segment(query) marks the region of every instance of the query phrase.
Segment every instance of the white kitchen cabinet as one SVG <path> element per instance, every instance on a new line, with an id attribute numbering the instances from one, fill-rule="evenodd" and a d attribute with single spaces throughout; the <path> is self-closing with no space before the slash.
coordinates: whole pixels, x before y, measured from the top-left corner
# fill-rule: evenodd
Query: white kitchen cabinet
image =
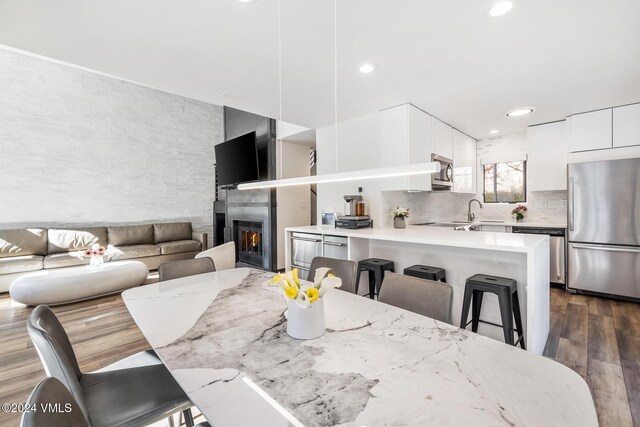
<path id="1" fill-rule="evenodd" d="M 431 117 L 427 114 L 410 104 L 403 105 L 380 111 L 380 125 L 381 149 L 380 158 L 382 167 L 402 166 L 411 164 L 431 162 Z M 431 175 L 416 175 L 407 177 L 387 178 L 381 181 L 381 190 L 386 191 L 394 190 L 415 191 L 431 191 Z"/>
<path id="2" fill-rule="evenodd" d="M 433 153 L 449 159 L 453 159 L 453 129 L 448 125 L 433 117 L 431 118 L 432 126 L 432 137 L 433 147 L 432 151 Z"/>
<path id="3" fill-rule="evenodd" d="M 453 183 L 452 192 L 457 193 L 476 194 L 476 140 L 453 128 Z"/>
<path id="4" fill-rule="evenodd" d="M 527 149 L 528 153 L 527 170 L 527 188 L 532 191 L 566 190 L 567 147 L 566 140 L 566 121 L 561 121 L 553 123 L 531 126 L 527 128 Z"/>
<path id="5" fill-rule="evenodd" d="M 613 108 L 613 147 L 625 147 L 629 146 L 640 145 L 640 104 L 633 104 L 625 106 Z"/>
<path id="6" fill-rule="evenodd" d="M 569 152 L 575 152 L 610 148 L 613 146 L 612 139 L 612 109 L 606 109 L 586 113 L 576 114 L 572 116 L 572 121 L 570 137 L 568 145 Z"/>

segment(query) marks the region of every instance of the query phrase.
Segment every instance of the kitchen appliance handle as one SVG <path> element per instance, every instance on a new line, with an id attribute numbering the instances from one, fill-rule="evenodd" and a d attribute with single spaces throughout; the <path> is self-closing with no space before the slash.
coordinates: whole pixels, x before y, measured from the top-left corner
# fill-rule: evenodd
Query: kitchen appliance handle
<path id="1" fill-rule="evenodd" d="M 300 269 L 302 270 L 309 271 L 309 268 L 311 267 L 305 267 L 297 265 L 298 264 L 291 263 L 291 267 L 294 268 Z"/>
<path id="2" fill-rule="evenodd" d="M 571 244 L 572 248 L 577 249 L 586 249 L 599 250 L 617 252 L 640 253 L 640 248 L 635 248 L 617 247 L 597 245 Z"/>
<path id="3" fill-rule="evenodd" d="M 570 176 L 569 181 L 569 191 L 570 193 L 569 198 L 570 196 L 569 205 L 569 227 L 570 231 L 574 231 L 574 178 Z"/>
<path id="4" fill-rule="evenodd" d="M 334 246 L 338 246 L 342 247 L 347 245 L 344 243 L 338 243 L 325 241 L 324 244 Z"/>
<path id="5" fill-rule="evenodd" d="M 314 242 L 318 243 L 322 241 L 319 239 L 306 238 L 296 237 L 291 237 L 292 240 L 296 240 L 310 242 Z"/>

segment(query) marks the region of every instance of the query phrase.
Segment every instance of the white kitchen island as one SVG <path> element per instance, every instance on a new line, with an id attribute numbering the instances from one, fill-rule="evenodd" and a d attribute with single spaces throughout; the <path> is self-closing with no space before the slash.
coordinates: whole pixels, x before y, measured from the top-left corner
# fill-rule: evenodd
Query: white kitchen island
<path id="1" fill-rule="evenodd" d="M 486 232 L 469 232 L 437 227 L 409 226 L 405 229 L 366 229 L 354 230 L 338 229 L 328 226 L 289 227 L 285 231 L 285 256 L 287 269 L 291 268 L 291 232 L 308 233 L 320 236 L 342 236 L 347 238 L 348 247 L 347 258 L 356 261 L 374 257 L 395 261 L 395 271 L 400 273 L 409 266 L 420 264 L 445 268 L 448 282 L 453 287 L 454 293 L 452 312 L 453 320 L 456 325 L 460 324 L 461 313 L 465 282 L 467 278 L 479 273 L 511 278 L 517 281 L 527 349 L 536 354 L 543 354 L 549 331 L 549 237 L 542 235 L 513 234 Z M 485 293 L 481 315 L 482 320 L 500 324 L 500 315 L 496 296 Z M 501 328 L 481 322 L 478 333 L 503 341 L 503 334 Z M 359 289 L 368 289 L 367 274 L 363 272 Z"/>

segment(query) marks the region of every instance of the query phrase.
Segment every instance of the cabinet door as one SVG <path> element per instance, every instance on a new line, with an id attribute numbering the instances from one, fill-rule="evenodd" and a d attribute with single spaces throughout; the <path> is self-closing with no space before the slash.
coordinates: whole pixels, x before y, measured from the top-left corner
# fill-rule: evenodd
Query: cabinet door
<path id="1" fill-rule="evenodd" d="M 527 129 L 527 145 L 528 151 L 527 174 L 527 186 L 530 191 L 566 190 L 567 186 L 566 183 L 567 151 L 565 137 L 565 121 L 558 122 L 541 125 L 531 126 Z"/>
<path id="2" fill-rule="evenodd" d="M 569 152 L 573 152 L 612 148 L 612 109 L 606 109 L 597 111 L 572 115 L 571 135 L 569 143 Z"/>
<path id="3" fill-rule="evenodd" d="M 618 107 L 613 109 L 613 147 L 623 147 L 627 146 L 640 145 L 640 104 L 627 105 L 629 106 Z"/>
<path id="4" fill-rule="evenodd" d="M 453 185 L 452 192 L 459 193 L 476 194 L 476 141 L 472 138 L 454 129 L 453 134 Z"/>
<path id="5" fill-rule="evenodd" d="M 423 163 L 431 161 L 431 142 L 432 138 L 431 131 L 431 116 L 409 104 L 408 110 L 409 160 L 409 164 Z M 408 177 L 408 186 L 407 190 L 414 191 L 431 191 L 431 175 L 416 175 Z"/>
<path id="6" fill-rule="evenodd" d="M 409 164 L 409 147 L 408 124 L 408 107 L 407 104 L 380 111 L 381 167 L 387 167 L 403 166 Z M 399 177 L 395 178 L 386 178 L 381 180 L 381 191 L 402 190 L 407 190 L 408 186 L 408 177 Z"/>
<path id="7" fill-rule="evenodd" d="M 452 128 L 434 117 L 432 117 L 432 141 L 433 147 L 432 152 L 445 158 L 452 159 L 453 155 L 453 137 Z"/>

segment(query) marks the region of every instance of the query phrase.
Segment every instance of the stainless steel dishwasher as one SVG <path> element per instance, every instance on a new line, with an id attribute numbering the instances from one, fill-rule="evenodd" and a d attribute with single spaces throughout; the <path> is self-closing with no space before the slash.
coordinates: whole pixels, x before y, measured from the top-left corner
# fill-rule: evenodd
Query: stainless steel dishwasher
<path id="1" fill-rule="evenodd" d="M 299 269 L 299 277 L 306 280 L 308 275 L 310 265 L 312 260 L 317 256 L 322 256 L 322 235 L 316 234 L 293 232 L 291 235 L 291 267 Z"/>
<path id="2" fill-rule="evenodd" d="M 550 235 L 550 282 L 560 284 L 564 286 L 566 283 L 566 270 L 565 239 L 565 228 L 531 227 L 519 227 L 515 226 L 511 228 L 513 233 L 527 234 Z"/>
<path id="3" fill-rule="evenodd" d="M 332 258 L 346 260 L 348 259 L 348 237 L 339 236 L 325 235 L 323 238 L 323 256 L 328 258 Z"/>

